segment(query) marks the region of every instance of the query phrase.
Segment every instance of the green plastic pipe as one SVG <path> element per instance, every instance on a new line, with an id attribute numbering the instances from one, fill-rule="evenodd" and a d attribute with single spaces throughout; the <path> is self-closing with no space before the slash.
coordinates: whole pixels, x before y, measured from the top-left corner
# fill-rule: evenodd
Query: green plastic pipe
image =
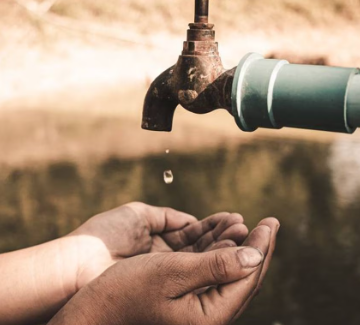
<path id="1" fill-rule="evenodd" d="M 348 99 L 347 103 L 348 115 L 348 123 L 349 123 L 351 127 L 355 128 L 360 127 L 360 74 L 356 74 L 353 78 L 351 83 L 349 87 Z"/>
<path id="2" fill-rule="evenodd" d="M 236 70 L 232 87 L 232 106 L 233 114 L 238 125 L 243 131 L 255 131 L 258 127 L 279 129 L 283 127 L 289 127 L 349 133 L 353 133 L 357 127 L 360 127 L 360 69 L 290 64 L 286 60 L 266 59 L 257 53 L 250 53 L 243 58 Z"/>

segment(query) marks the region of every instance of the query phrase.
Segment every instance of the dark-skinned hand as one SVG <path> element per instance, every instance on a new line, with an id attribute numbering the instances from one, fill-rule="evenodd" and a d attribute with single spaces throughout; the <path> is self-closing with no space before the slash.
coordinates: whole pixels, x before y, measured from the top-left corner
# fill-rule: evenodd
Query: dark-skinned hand
<path id="1" fill-rule="evenodd" d="M 77 261 L 76 276 L 74 280 L 77 290 L 83 287 L 117 262 L 126 258 L 133 257 L 140 254 L 166 252 L 199 252 L 242 244 L 248 233 L 248 229 L 243 223 L 243 217 L 236 213 L 218 213 L 200 221 L 191 215 L 168 208 L 155 207 L 135 202 L 98 215 L 92 218 L 68 236 L 76 239 L 71 247 L 73 252 L 77 253 Z"/>
<path id="2" fill-rule="evenodd" d="M 229 324 L 240 316 L 258 290 L 268 269 L 274 248 L 279 224 L 276 219 L 269 218 L 262 221 L 251 233 L 241 247 L 231 247 L 200 253 L 171 252 L 167 253 L 152 253 L 121 260 L 115 264 L 95 280 L 78 292 L 73 298 L 53 319 L 49 324 L 54 325 L 65 324 L 70 325 L 74 324 L 83 325 L 87 324 L 128 325 L 136 324 L 161 325 L 173 324 L 220 325 Z M 200 289 L 205 287 L 209 288 L 205 291 Z M 183 244 L 186 248 L 188 243 Z"/>

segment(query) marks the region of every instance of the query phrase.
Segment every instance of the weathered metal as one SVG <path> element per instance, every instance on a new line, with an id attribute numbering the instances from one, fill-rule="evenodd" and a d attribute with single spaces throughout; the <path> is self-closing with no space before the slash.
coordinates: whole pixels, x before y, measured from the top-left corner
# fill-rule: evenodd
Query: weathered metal
<path id="1" fill-rule="evenodd" d="M 195 0 L 195 22 L 189 24 L 189 28 L 187 32 L 187 39 L 184 43 L 182 52 L 175 66 L 168 69 L 159 76 L 151 85 L 145 98 L 143 114 L 142 128 L 149 130 L 160 131 L 171 131 L 174 111 L 178 104 L 182 105 L 185 109 L 198 114 L 204 114 L 220 108 L 226 108 L 231 114 L 231 92 L 232 80 L 235 69 L 227 71 L 224 68 L 218 50 L 218 45 L 215 41 L 215 36 L 214 25 L 208 23 L 209 1 Z"/>
<path id="2" fill-rule="evenodd" d="M 151 84 L 145 99 L 143 113 L 142 128 L 157 131 L 171 131 L 174 112 L 179 104 L 193 113 L 204 114 L 220 108 L 225 109 L 234 116 L 239 128 L 245 131 L 255 131 L 258 127 L 271 128 L 292 127 L 350 133 L 360 126 L 360 77 L 358 69 L 351 69 L 302 65 L 290 65 L 286 60 L 265 59 L 260 54 L 249 54 L 242 59 L 238 67 L 228 70 L 224 70 L 218 50 L 218 44 L 215 40 L 214 25 L 208 23 L 209 1 L 195 0 L 195 22 L 190 24 L 180 57 L 175 65 L 164 72 Z"/>

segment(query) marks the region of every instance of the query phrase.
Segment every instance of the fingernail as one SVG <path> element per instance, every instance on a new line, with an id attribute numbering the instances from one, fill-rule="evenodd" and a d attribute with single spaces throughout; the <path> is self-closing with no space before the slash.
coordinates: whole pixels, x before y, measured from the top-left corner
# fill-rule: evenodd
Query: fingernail
<path id="1" fill-rule="evenodd" d="M 249 247 L 245 247 L 239 250 L 238 251 L 238 255 L 240 259 L 241 265 L 246 268 L 251 268 L 259 266 L 262 262 L 264 258 L 263 253 L 259 250 L 255 248 Z"/>

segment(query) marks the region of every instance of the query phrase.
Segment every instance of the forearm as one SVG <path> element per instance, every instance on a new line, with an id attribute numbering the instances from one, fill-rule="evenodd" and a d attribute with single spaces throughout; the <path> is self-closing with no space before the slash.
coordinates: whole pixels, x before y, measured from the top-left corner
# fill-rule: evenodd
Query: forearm
<path id="1" fill-rule="evenodd" d="M 77 246 L 72 242 L 77 239 L 69 237 L 65 237 L 48 243 L 15 252 L 0 255 L 0 324 L 6 325 L 37 324 L 48 320 L 75 294 L 76 290 L 74 278 L 76 274 L 77 261 L 76 260 L 76 251 L 72 254 L 63 254 L 64 251 L 70 252 L 76 249 Z"/>
<path id="2" fill-rule="evenodd" d="M 118 296 L 118 293 L 114 287 L 114 281 L 111 281 L 111 277 L 106 276 L 102 276 L 80 290 L 51 320 L 47 325 L 98 325 L 102 324 L 111 325 L 116 325 L 125 324 L 121 318 L 122 313 L 120 310 L 123 304 L 120 299 L 113 299 Z M 130 311 L 135 306 L 129 306 Z"/>

